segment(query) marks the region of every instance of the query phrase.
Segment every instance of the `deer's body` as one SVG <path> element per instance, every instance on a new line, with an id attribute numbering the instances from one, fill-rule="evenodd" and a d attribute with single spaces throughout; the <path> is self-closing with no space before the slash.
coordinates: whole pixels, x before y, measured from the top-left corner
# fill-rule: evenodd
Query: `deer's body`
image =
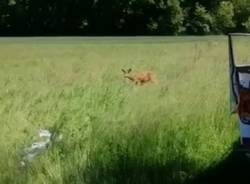
<path id="1" fill-rule="evenodd" d="M 130 74 L 131 70 L 132 69 L 127 70 L 127 71 L 123 69 L 122 70 L 124 74 L 124 78 L 126 78 L 133 82 L 135 82 L 136 85 L 144 85 L 146 83 L 154 83 L 155 81 L 155 77 L 153 73 L 154 72 L 149 71 L 145 71 L 132 74 Z"/>

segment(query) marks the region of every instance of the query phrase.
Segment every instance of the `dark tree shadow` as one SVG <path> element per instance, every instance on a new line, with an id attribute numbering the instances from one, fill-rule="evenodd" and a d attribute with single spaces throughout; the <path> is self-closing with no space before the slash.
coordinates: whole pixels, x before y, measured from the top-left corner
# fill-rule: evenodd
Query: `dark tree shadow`
<path id="1" fill-rule="evenodd" d="M 137 159 L 129 157 L 127 153 L 123 151 L 119 153 L 119 156 L 112 162 L 108 165 L 94 159 L 90 160 L 90 166 L 86 171 L 86 168 L 74 168 L 76 169 L 64 176 L 64 183 L 69 183 L 74 180 L 76 176 L 82 175 L 81 183 L 102 184 L 104 183 L 115 184 L 181 184 L 185 183 L 192 184 L 203 184 L 226 183 L 240 183 L 238 184 L 250 183 L 250 158 L 246 158 L 245 152 L 239 151 L 240 145 L 238 141 L 233 146 L 233 151 L 223 160 L 217 164 L 212 166 L 197 176 L 189 177 L 192 172 L 192 168 L 196 167 L 195 162 L 185 157 L 185 155 L 178 155 L 178 159 L 172 160 L 166 163 L 157 163 L 148 161 L 144 162 L 138 157 Z"/>
<path id="2" fill-rule="evenodd" d="M 183 183 L 187 179 L 188 175 L 185 171 L 180 171 L 175 167 L 180 165 L 177 161 L 173 161 L 162 164 L 146 164 L 140 163 L 136 161 L 129 161 L 124 165 L 124 163 L 119 161 L 113 168 L 107 171 L 104 167 L 102 171 L 100 166 L 96 166 L 89 171 L 88 175 L 88 179 L 89 183 L 97 184 L 102 183 L 128 184 L 162 184 L 160 183 L 167 184 L 178 184 Z M 182 164 L 186 166 L 192 167 L 190 162 L 183 161 Z M 188 170 L 183 168 L 182 168 L 184 170 Z"/>
<path id="3" fill-rule="evenodd" d="M 189 182 L 192 184 L 204 184 L 225 183 L 250 183 L 250 158 L 249 158 L 244 154 L 247 152 L 243 152 L 239 143 L 239 141 L 237 141 L 233 146 L 233 150 L 224 160 L 217 164 L 209 168 L 202 173 L 197 177 L 193 180 Z"/>
<path id="4" fill-rule="evenodd" d="M 77 176 L 82 175 L 82 183 L 98 184 L 102 184 L 106 183 L 111 184 L 162 184 L 177 184 L 184 183 L 188 178 L 189 174 L 188 172 L 192 170 L 190 169 L 195 167 L 195 163 L 191 161 L 183 155 L 181 155 L 175 159 L 169 161 L 165 163 L 157 162 L 150 160 L 142 160 L 141 157 L 130 157 L 126 151 L 122 151 L 117 155 L 113 155 L 117 157 L 111 162 L 104 164 L 102 161 L 95 157 L 89 160 L 89 166 L 86 171 L 86 168 L 76 168 L 66 175 L 64 177 L 64 183 L 69 183 L 74 180 Z"/>

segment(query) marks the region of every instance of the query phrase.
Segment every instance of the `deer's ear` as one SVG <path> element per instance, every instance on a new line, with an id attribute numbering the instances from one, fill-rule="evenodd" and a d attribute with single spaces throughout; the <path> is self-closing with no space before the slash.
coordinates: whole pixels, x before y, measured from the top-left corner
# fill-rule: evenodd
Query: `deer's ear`
<path id="1" fill-rule="evenodd" d="M 130 68 L 126 71 L 129 73 L 133 70 Z"/>
<path id="2" fill-rule="evenodd" d="M 123 69 L 120 70 L 125 74 L 126 74 L 126 71 Z"/>

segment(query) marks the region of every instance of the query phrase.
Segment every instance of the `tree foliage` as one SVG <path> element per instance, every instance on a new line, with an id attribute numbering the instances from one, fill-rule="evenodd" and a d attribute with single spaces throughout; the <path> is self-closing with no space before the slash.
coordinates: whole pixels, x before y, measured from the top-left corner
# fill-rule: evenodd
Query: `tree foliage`
<path id="1" fill-rule="evenodd" d="M 230 31 L 250 31 L 250 0 L 158 0 L 0 0 L 0 34 L 3 35 L 139 35 L 156 34 L 167 35 L 190 34 L 207 34 L 226 33 Z"/>
<path id="2" fill-rule="evenodd" d="M 215 29 L 219 30 L 216 32 L 225 32 L 230 31 L 230 29 L 234 28 L 235 25 L 233 20 L 234 14 L 234 8 L 232 2 L 221 1 L 219 5 L 215 12 L 214 11 L 215 21 L 215 25 L 214 29 Z"/>
<path id="3" fill-rule="evenodd" d="M 180 6 L 180 4 L 179 0 L 164 0 L 166 1 L 162 1 L 158 4 L 160 11 L 159 9 L 159 14 L 157 22 L 158 24 L 158 29 L 159 33 L 164 34 L 172 34 L 176 35 L 182 31 L 183 27 L 183 22 L 184 18 L 183 14 L 182 9 Z"/>
<path id="4" fill-rule="evenodd" d="M 189 33 L 194 34 L 207 34 L 211 32 L 211 30 L 213 19 L 211 15 L 206 9 L 206 8 L 198 3 L 196 3 L 194 9 L 192 10 L 191 8 L 190 19 L 186 25 Z"/>
<path id="5" fill-rule="evenodd" d="M 233 2 L 235 10 L 235 15 L 234 20 L 235 18 L 236 26 L 238 31 L 249 31 L 249 26 L 250 10 L 250 0 L 233 0 Z"/>

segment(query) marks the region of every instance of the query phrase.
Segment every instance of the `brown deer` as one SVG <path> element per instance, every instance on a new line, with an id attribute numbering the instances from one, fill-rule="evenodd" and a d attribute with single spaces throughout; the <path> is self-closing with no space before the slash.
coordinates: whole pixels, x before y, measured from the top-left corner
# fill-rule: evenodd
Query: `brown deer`
<path id="1" fill-rule="evenodd" d="M 154 83 L 156 82 L 155 77 L 153 72 L 149 71 L 144 71 L 132 74 L 131 73 L 132 69 L 131 68 L 127 70 L 123 69 L 122 68 L 123 75 L 124 73 L 124 78 L 126 78 L 133 82 L 137 85 L 144 85 L 146 83 Z"/>

